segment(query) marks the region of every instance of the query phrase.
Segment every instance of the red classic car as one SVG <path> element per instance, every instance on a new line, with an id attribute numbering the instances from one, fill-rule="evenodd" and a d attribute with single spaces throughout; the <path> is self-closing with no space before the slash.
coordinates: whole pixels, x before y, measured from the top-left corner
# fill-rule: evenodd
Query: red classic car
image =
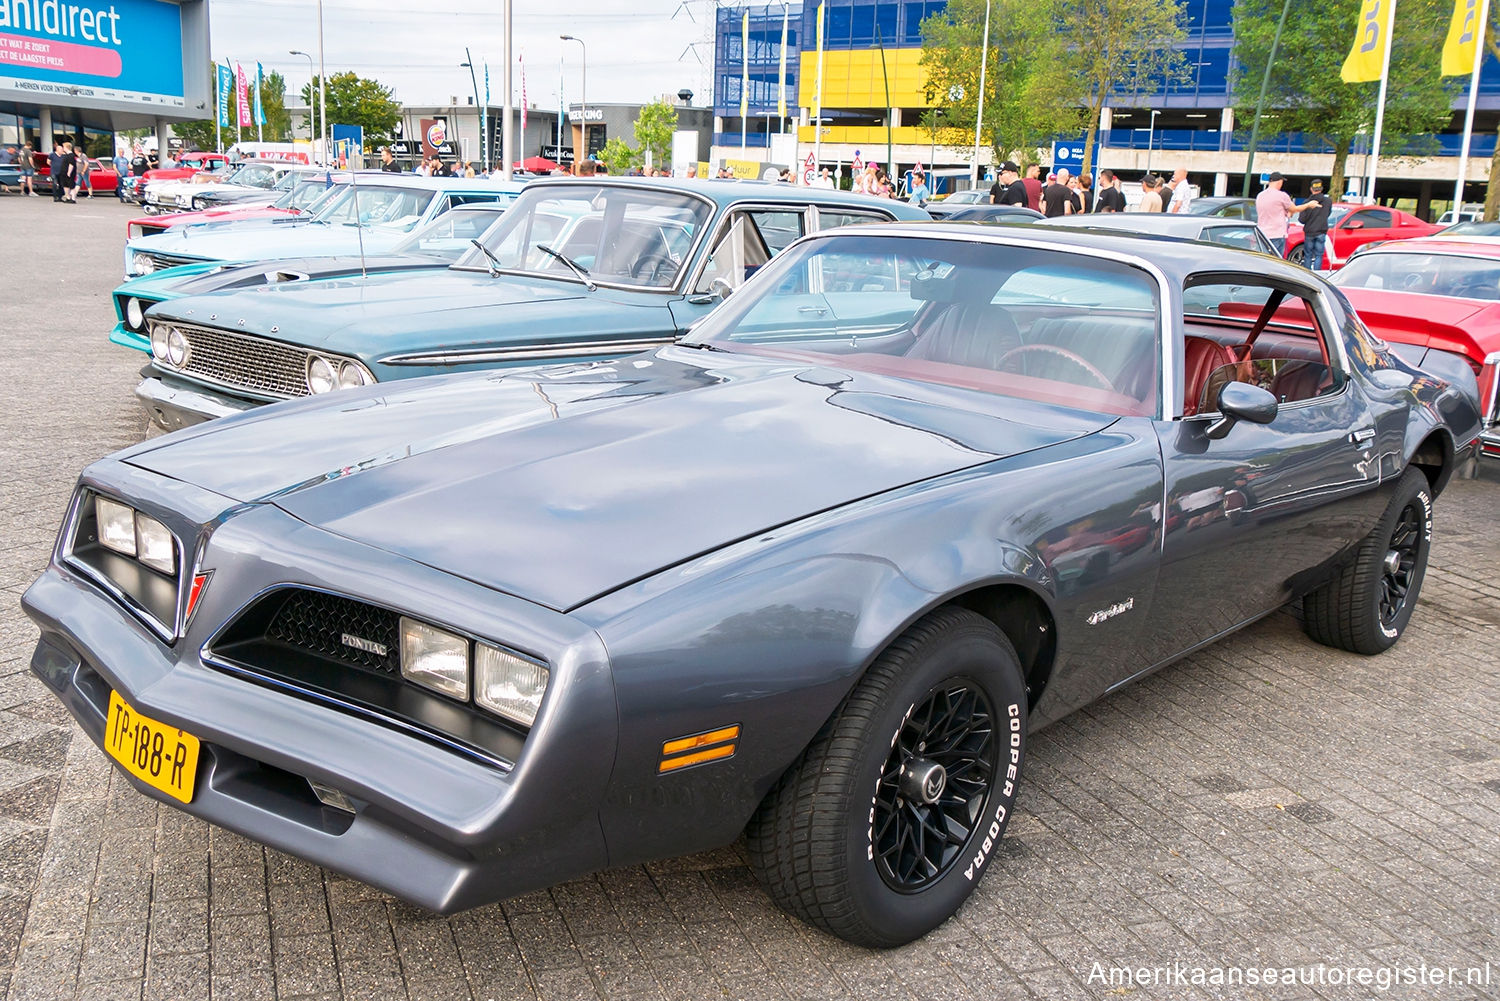
<path id="1" fill-rule="evenodd" d="M 119 182 L 118 174 L 109 162 L 90 157 L 88 161 L 91 166 L 89 173 L 90 189 L 97 193 L 114 193 Z M 34 185 L 38 191 L 51 191 L 50 160 L 48 153 L 33 153 L 33 162 L 35 170 Z"/>
<path id="2" fill-rule="evenodd" d="M 343 174 L 334 171 L 331 182 L 326 171 L 308 171 L 288 180 L 292 183 L 269 205 L 227 206 L 206 210 L 149 215 L 135 218 L 127 222 L 127 240 L 161 233 L 175 227 L 210 222 L 229 222 L 297 215 L 311 210 L 326 197 L 329 189 L 346 182 Z"/>
<path id="3" fill-rule="evenodd" d="M 1500 244 L 1491 240 L 1456 238 L 1406 240 L 1363 249 L 1331 281 L 1343 292 L 1367 326 L 1409 361 L 1431 369 L 1447 360 L 1460 361 L 1473 370 L 1478 379 L 1484 418 L 1482 441 L 1485 455 L 1500 457 L 1500 415 L 1497 411 L 1497 368 L 1500 364 Z"/>
<path id="4" fill-rule="evenodd" d="M 163 168 L 159 167 L 147 170 L 143 176 L 147 181 L 182 179 L 189 177 L 204 169 L 210 169 L 227 162 L 227 157 L 221 153 L 202 151 L 191 151 L 178 154 L 177 167 Z"/>
<path id="5" fill-rule="evenodd" d="M 1339 202 L 1333 205 L 1330 216 L 1324 266 L 1325 270 L 1337 270 L 1345 264 L 1356 249 L 1369 243 L 1395 241 L 1428 236 L 1437 232 L 1443 227 L 1425 222 L 1410 213 L 1387 207 Z M 1286 257 L 1295 263 L 1304 263 L 1303 231 L 1294 226 L 1287 236 Z"/>

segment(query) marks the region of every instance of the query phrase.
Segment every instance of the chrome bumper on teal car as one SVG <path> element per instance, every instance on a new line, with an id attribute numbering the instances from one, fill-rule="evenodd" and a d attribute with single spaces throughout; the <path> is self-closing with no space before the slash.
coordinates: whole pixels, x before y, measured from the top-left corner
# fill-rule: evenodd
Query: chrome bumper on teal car
<path id="1" fill-rule="evenodd" d="M 190 388 L 184 384 L 174 384 L 156 376 L 149 376 L 140 383 L 135 392 L 153 422 L 170 431 L 192 426 L 216 418 L 239 413 L 253 408 L 259 404 L 219 395 L 203 389 Z"/>

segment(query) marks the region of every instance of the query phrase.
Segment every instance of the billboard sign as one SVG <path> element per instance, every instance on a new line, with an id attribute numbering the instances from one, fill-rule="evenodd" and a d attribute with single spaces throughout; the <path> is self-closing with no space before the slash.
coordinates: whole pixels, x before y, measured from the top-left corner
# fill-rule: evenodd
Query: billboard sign
<path id="1" fill-rule="evenodd" d="M 0 0 L 0 88 L 44 104 L 68 105 L 70 98 L 87 98 L 96 103 L 131 106 L 147 111 L 186 107 L 183 68 L 183 10 L 181 4 L 154 0 L 111 0 L 107 6 L 82 6 L 57 0 Z"/>

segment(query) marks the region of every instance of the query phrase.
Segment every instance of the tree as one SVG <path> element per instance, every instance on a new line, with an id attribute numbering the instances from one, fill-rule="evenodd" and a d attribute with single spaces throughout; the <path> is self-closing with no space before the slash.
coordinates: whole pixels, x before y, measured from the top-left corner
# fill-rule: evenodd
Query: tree
<path id="1" fill-rule="evenodd" d="M 623 174 L 641 164 L 641 153 L 617 136 L 609 138 L 597 155 L 597 159 L 604 164 L 609 173 L 617 175 Z"/>
<path id="2" fill-rule="evenodd" d="M 350 71 L 333 74 L 328 78 L 326 100 L 327 121 L 331 124 L 353 125 L 362 127 L 366 150 L 389 143 L 400 118 L 401 106 L 394 98 L 393 90 L 371 79 L 363 78 Z M 319 100 L 318 88 L 319 78 L 315 76 L 309 85 L 302 88 L 301 97 L 310 104 Z"/>
<path id="3" fill-rule="evenodd" d="M 1073 84 L 1065 95 L 1083 108 L 1086 124 L 1084 172 L 1092 170 L 1092 154 L 1102 108 L 1118 95 L 1159 92 L 1187 78 L 1187 59 L 1175 45 L 1186 38 L 1184 10 L 1179 0 L 1059 0 L 1058 32 L 1066 44 L 1065 55 L 1058 67 Z"/>
<path id="4" fill-rule="evenodd" d="M 1300 132 L 1334 146 L 1334 160 L 1329 189 L 1336 195 L 1344 190 L 1347 161 L 1357 135 L 1373 131 L 1379 83 L 1346 84 L 1339 76 L 1355 35 L 1361 0 L 1335 0 L 1319 5 L 1292 3 L 1266 86 L 1266 114 L 1279 132 Z M 1409 149 L 1417 136 L 1442 130 L 1451 120 L 1452 85 L 1439 76 L 1439 59 L 1452 5 L 1431 0 L 1405 0 L 1397 7 L 1381 148 L 1391 151 Z M 1244 123 L 1252 120 L 1283 0 L 1237 0 L 1234 11 L 1236 69 L 1230 83 L 1237 100 L 1236 117 Z"/>
<path id="5" fill-rule="evenodd" d="M 668 100 L 660 99 L 643 107 L 634 124 L 634 137 L 642 155 L 649 153 L 652 167 L 670 166 L 673 139 L 678 121 L 677 109 Z"/>
<path id="6" fill-rule="evenodd" d="M 1058 71 L 1064 48 L 1054 28 L 1058 0 L 991 0 L 989 39 L 990 49 L 985 69 L 984 120 L 979 135 L 998 161 L 1019 152 L 1023 159 L 1032 159 L 1035 149 L 1057 133 L 1075 130 L 1079 112 L 1060 95 L 1066 86 Z M 985 0 L 951 0 L 944 10 L 923 20 L 921 64 L 927 75 L 926 93 L 929 106 L 921 123 L 933 136 L 933 143 L 954 146 L 971 142 L 978 114 L 985 12 Z"/>

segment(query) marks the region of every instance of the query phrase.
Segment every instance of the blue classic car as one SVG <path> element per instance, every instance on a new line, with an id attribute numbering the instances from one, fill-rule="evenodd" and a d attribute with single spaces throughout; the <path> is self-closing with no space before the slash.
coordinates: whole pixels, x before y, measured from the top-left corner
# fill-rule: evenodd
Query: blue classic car
<path id="1" fill-rule="evenodd" d="M 387 253 L 407 235 L 457 204 L 514 200 L 524 184 L 480 179 L 446 179 L 370 172 L 361 174 L 339 197 L 322 205 L 314 215 L 267 220 L 260 219 L 179 227 L 163 233 L 128 240 L 125 250 L 125 275 L 132 277 L 183 264 L 256 261 L 359 253 L 374 254 Z"/>
<path id="2" fill-rule="evenodd" d="M 1322 278 L 1277 259 L 1213 246 L 1086 231 L 927 224 L 851 227 L 797 241 L 679 343 L 609 363 L 439 376 L 288 403 L 150 440 L 88 467 L 77 486 L 48 568 L 22 599 L 40 634 L 31 667 L 136 789 L 160 802 L 441 912 L 476 906 L 597 870 L 745 842 L 752 867 L 776 903 L 805 921 L 864 946 L 898 946 L 943 923 L 1008 855 L 998 848 L 1014 807 L 1031 733 L 1296 598 L 1312 640 L 1365 655 L 1389 649 L 1416 615 L 1441 491 L 1480 433 L 1477 385 L 1466 367 L 1449 382 L 1393 356 Z M 619 258 L 546 235 L 546 245 L 600 285 L 677 271 L 665 231 Z M 514 266 L 540 242 L 534 228 L 494 248 L 499 267 Z M 585 203 L 613 212 L 621 188 L 577 184 Z M 1188 305 L 1187 290 L 1234 295 L 1227 310 Z M 688 203 L 662 199 L 655 224 L 670 230 Z"/>
<path id="3" fill-rule="evenodd" d="M 117 321 L 108 338 L 111 342 L 149 353 L 151 349 L 145 314 L 153 305 L 166 300 L 224 290 L 238 290 L 280 283 L 325 280 L 351 276 L 421 270 L 441 270 L 456 260 L 501 217 L 508 203 L 496 201 L 461 204 L 424 225 L 384 254 L 300 258 L 232 264 L 209 262 L 172 267 L 127 281 L 112 293 Z"/>
<path id="4" fill-rule="evenodd" d="M 790 242 L 801 235 L 847 224 L 928 218 L 921 209 L 885 199 L 771 183 L 617 178 L 533 180 L 487 237 L 445 272 L 425 271 L 287 284 L 177 299 L 151 308 L 144 317 L 153 354 L 152 369 L 136 392 L 152 419 L 168 430 L 284 399 L 389 380 L 469 368 L 491 368 L 560 360 L 616 357 L 672 341 Z"/>

